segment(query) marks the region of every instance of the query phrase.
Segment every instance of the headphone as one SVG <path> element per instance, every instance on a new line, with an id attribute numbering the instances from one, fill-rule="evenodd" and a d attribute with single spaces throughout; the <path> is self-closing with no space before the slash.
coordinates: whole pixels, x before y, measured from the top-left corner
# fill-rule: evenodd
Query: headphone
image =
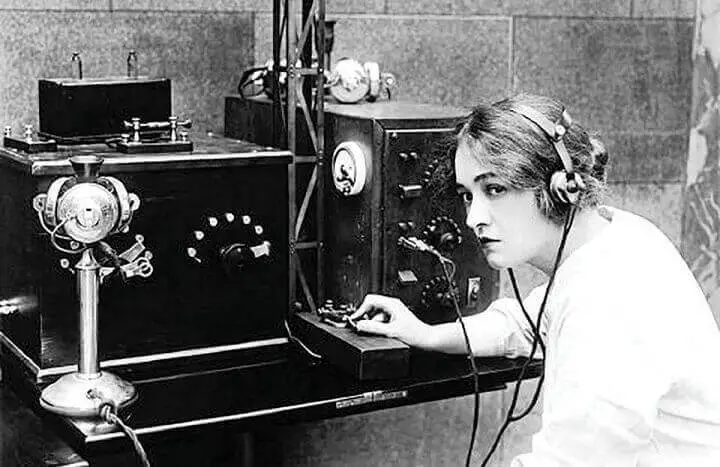
<path id="1" fill-rule="evenodd" d="M 564 108 L 560 118 L 557 122 L 552 122 L 540 112 L 529 106 L 520 104 L 512 107 L 511 110 L 521 115 L 541 129 L 551 142 L 562 163 L 564 170 L 556 171 L 551 177 L 549 187 L 550 194 L 556 201 L 566 204 L 574 205 L 578 202 L 581 192 L 586 189 L 586 185 L 579 174 L 574 171 L 573 164 L 566 147 L 563 138 L 572 124 L 572 119 Z"/>

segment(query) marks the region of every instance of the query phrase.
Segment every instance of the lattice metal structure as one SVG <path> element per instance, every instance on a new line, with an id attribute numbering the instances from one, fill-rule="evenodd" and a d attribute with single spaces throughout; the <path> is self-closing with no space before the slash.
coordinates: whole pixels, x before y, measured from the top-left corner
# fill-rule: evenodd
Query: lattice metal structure
<path id="1" fill-rule="evenodd" d="M 283 99 L 284 87 L 281 82 L 282 67 L 273 66 L 273 140 L 277 146 L 289 149 L 293 154 L 293 161 L 289 167 L 288 187 L 289 195 L 289 245 L 290 257 L 289 268 L 290 306 L 303 301 L 314 312 L 323 299 L 323 206 L 325 153 L 324 117 L 325 19 L 325 0 L 273 0 L 273 59 L 275 64 L 286 63 L 287 98 Z M 307 232 L 312 230 L 308 224 L 308 211 L 314 194 L 316 214 L 313 238 L 307 239 Z M 305 127 L 310 139 L 312 154 L 301 154 L 308 145 L 298 141 Z M 299 176 L 303 167 L 312 167 L 306 186 Z M 309 275 L 315 272 L 315 291 Z M 298 293 L 298 284 L 302 295 Z"/>

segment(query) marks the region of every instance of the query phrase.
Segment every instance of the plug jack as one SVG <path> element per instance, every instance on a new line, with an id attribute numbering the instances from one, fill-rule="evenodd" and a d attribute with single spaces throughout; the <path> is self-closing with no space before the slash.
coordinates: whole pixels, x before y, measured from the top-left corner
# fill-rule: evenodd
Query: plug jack
<path id="1" fill-rule="evenodd" d="M 472 277 L 468 278 L 467 295 L 467 309 L 474 310 L 477 306 L 481 297 L 481 277 Z"/>

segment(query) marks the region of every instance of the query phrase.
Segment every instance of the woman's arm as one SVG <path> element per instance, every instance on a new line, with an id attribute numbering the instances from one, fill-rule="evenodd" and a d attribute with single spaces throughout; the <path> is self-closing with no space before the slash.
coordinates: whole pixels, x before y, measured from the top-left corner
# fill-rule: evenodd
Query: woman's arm
<path id="1" fill-rule="evenodd" d="M 384 319 L 365 319 L 357 321 L 358 331 L 396 338 L 411 346 L 423 349 L 453 354 L 467 353 L 465 340 L 459 321 L 434 325 L 429 325 L 421 321 L 399 299 L 378 295 L 368 295 L 353 316 L 353 320 L 363 316 L 375 317 L 381 315 Z M 495 300 L 484 312 L 464 318 L 474 356 L 503 356 L 516 357 L 529 355 L 533 337 L 532 329 L 523 315 L 517 300 L 506 298 Z M 524 302 L 529 315 L 535 320 L 545 286 L 541 286 L 531 292 Z"/>

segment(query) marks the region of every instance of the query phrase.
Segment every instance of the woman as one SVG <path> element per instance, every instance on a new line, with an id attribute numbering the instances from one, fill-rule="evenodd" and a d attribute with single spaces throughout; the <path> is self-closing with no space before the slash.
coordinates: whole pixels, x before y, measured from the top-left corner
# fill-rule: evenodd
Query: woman
<path id="1" fill-rule="evenodd" d="M 651 222 L 630 213 L 599 205 L 604 185 L 605 150 L 581 126 L 565 121 L 563 128 L 547 129 L 547 122 L 562 123 L 563 107 L 552 99 L 525 95 L 477 108 L 458 126 L 454 166 L 457 190 L 466 207 L 466 223 L 475 233 L 489 265 L 500 270 L 527 263 L 548 274 L 549 282 L 535 289 L 522 301 L 506 298 L 497 299 L 485 311 L 464 319 L 474 356 L 529 356 L 535 334 L 520 305 L 538 326 L 545 350 L 545 379 L 542 428 L 533 438 L 532 452 L 516 457 L 512 466 L 720 466 L 720 372 L 714 364 L 720 356 L 720 334 L 703 293 L 673 244 Z M 458 322 L 432 325 L 421 322 L 399 299 L 369 294 L 354 317 L 386 316 L 385 320 L 366 319 L 356 323 L 359 331 L 395 337 L 412 346 L 449 353 L 467 352 L 463 332 Z M 563 149 L 572 159 L 564 164 Z M 558 192 L 555 180 L 566 183 Z"/>

